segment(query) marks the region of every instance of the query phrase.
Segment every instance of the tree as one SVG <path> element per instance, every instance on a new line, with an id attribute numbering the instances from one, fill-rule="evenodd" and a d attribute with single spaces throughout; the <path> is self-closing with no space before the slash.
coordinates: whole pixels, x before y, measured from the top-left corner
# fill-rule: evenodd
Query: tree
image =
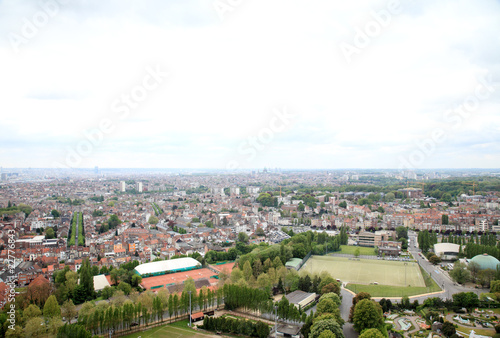
<path id="1" fill-rule="evenodd" d="M 479 300 L 478 295 L 472 292 L 461 292 L 452 295 L 454 305 L 458 307 L 463 307 L 469 310 L 479 305 Z"/>
<path id="2" fill-rule="evenodd" d="M 129 295 L 132 289 L 131 285 L 127 283 L 122 281 L 123 282 L 120 282 L 117 288 L 122 291 L 123 291 L 125 295 Z"/>
<path id="3" fill-rule="evenodd" d="M 110 229 L 113 229 L 118 226 L 121 222 L 117 215 L 114 214 L 110 216 L 108 220 L 108 225 Z"/>
<path id="4" fill-rule="evenodd" d="M 493 280 L 495 281 L 491 281 L 490 286 L 490 292 L 492 293 L 496 293 L 500 292 L 500 280 Z"/>
<path id="5" fill-rule="evenodd" d="M 406 227 L 402 226 L 398 226 L 397 228 L 396 226 L 396 230 L 397 238 L 398 240 L 402 238 L 408 239 L 408 229 Z"/>
<path id="6" fill-rule="evenodd" d="M 45 235 L 46 239 L 51 239 L 55 238 L 55 234 L 54 229 L 49 227 L 45 232 Z"/>
<path id="7" fill-rule="evenodd" d="M 463 284 L 467 282 L 471 279 L 471 275 L 469 271 L 467 269 L 465 264 L 458 261 L 456 261 L 453 268 L 449 273 L 450 277 L 452 277 L 454 281 L 460 284 Z"/>
<path id="8" fill-rule="evenodd" d="M 56 218 L 60 217 L 60 212 L 58 210 L 54 209 L 51 211 L 51 215 L 52 214 L 54 218 Z"/>
<path id="9" fill-rule="evenodd" d="M 46 331 L 46 327 L 45 323 L 41 317 L 37 317 L 30 319 L 26 324 L 24 330 L 26 337 L 39 337 L 44 335 Z"/>
<path id="10" fill-rule="evenodd" d="M 448 215 L 444 214 L 442 216 L 442 224 L 444 225 L 448 225 L 449 223 L 449 219 Z"/>
<path id="11" fill-rule="evenodd" d="M 429 262 L 434 265 L 436 265 L 440 263 L 441 261 L 441 259 L 437 256 L 434 254 L 429 258 Z"/>
<path id="12" fill-rule="evenodd" d="M 248 244 L 249 240 L 249 238 L 247 234 L 243 232 L 240 232 L 238 235 L 238 241 L 243 243 Z"/>
<path id="13" fill-rule="evenodd" d="M 387 193 L 384 198 L 386 202 L 393 202 L 395 198 L 395 194 L 391 192 L 389 193 Z"/>
<path id="14" fill-rule="evenodd" d="M 157 217 L 153 215 L 151 215 L 148 220 L 148 223 L 154 225 L 156 225 L 159 221 Z"/>
<path id="15" fill-rule="evenodd" d="M 444 335 L 449 338 L 450 337 L 455 334 L 456 334 L 456 329 L 452 322 L 446 321 L 445 321 L 442 326 L 442 328 L 441 330 Z"/>
<path id="16" fill-rule="evenodd" d="M 479 270 L 480 272 L 480 267 L 478 263 L 474 262 L 470 262 L 467 267 L 467 268 L 470 272 L 471 273 L 472 281 L 475 282 L 478 276 Z"/>
<path id="17" fill-rule="evenodd" d="M 365 329 L 359 336 L 359 338 L 385 338 L 385 337 L 381 332 L 381 331 L 375 328 L 370 328 L 372 329 Z"/>
<path id="18" fill-rule="evenodd" d="M 57 301 L 56 297 L 52 294 L 47 300 L 45 303 L 43 310 L 43 315 L 47 318 L 57 317 L 61 317 L 61 310 Z"/>
<path id="19" fill-rule="evenodd" d="M 309 336 L 309 338 L 318 338 L 321 334 L 324 331 L 328 330 L 332 332 L 337 338 L 344 338 L 343 332 L 341 326 L 333 319 L 327 319 L 325 320 L 320 320 L 316 322 L 312 325 L 311 330 Z"/>
<path id="20" fill-rule="evenodd" d="M 360 255 L 360 249 L 358 248 L 357 247 L 354 253 L 354 255 L 357 259 Z"/>
<path id="21" fill-rule="evenodd" d="M 355 307 L 358 302 L 364 299 L 371 299 L 371 295 L 369 293 L 365 292 L 361 292 L 354 296 L 352 301 L 352 305 L 350 309 L 349 320 L 349 322 L 353 322 L 353 319 Z"/>
<path id="22" fill-rule="evenodd" d="M 380 305 L 370 299 L 363 299 L 357 303 L 354 310 L 353 321 L 353 326 L 359 333 L 366 329 L 375 328 L 381 328 L 384 324 L 382 309 Z"/>
<path id="23" fill-rule="evenodd" d="M 75 317 L 78 312 L 72 300 L 71 299 L 67 301 L 63 303 L 63 304 L 61 307 L 62 316 L 68 319 L 68 321 Z"/>
<path id="24" fill-rule="evenodd" d="M 80 269 L 80 283 L 84 288 L 86 296 L 86 299 L 90 299 L 94 298 L 94 285 L 92 271 L 89 260 L 85 258 Z"/>
<path id="25" fill-rule="evenodd" d="M 42 315 L 42 312 L 39 307 L 33 304 L 30 304 L 23 312 L 23 318 L 25 322 L 26 322 L 33 318 L 38 317 Z"/>
<path id="26" fill-rule="evenodd" d="M 347 205 L 346 201 L 342 201 L 337 205 L 340 207 L 345 209 L 346 207 L 347 209 Z"/>

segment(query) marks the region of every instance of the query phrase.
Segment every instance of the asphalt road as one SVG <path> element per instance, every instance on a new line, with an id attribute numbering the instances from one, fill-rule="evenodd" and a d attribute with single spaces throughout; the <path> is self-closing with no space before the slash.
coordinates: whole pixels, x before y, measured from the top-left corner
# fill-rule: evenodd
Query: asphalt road
<path id="1" fill-rule="evenodd" d="M 486 291 L 484 289 L 480 289 L 470 288 L 458 285 L 451 279 L 447 273 L 443 271 L 437 266 L 431 264 L 424 258 L 419 255 L 420 249 L 416 248 L 415 245 L 417 239 L 417 235 L 413 232 L 409 232 L 409 236 L 412 245 L 409 250 L 417 260 L 419 264 L 425 271 L 431 275 L 431 276 L 445 292 L 437 295 L 426 296 L 416 297 L 411 300 L 418 299 L 420 303 L 426 299 L 430 297 L 438 297 L 442 299 L 451 299 L 453 294 L 461 292 L 474 292 L 479 296 L 480 292 L 481 293 Z"/>

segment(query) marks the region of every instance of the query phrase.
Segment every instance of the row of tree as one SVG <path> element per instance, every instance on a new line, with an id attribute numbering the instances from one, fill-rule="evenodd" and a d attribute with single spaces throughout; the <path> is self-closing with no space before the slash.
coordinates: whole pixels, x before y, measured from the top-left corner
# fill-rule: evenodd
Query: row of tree
<path id="1" fill-rule="evenodd" d="M 236 319 L 225 317 L 219 317 L 215 318 L 206 316 L 203 321 L 203 325 L 202 328 L 206 330 L 213 331 L 228 333 L 239 334 L 247 336 L 254 337 L 265 338 L 269 336 L 270 332 L 269 326 L 261 321 L 253 322 L 243 319 Z"/>

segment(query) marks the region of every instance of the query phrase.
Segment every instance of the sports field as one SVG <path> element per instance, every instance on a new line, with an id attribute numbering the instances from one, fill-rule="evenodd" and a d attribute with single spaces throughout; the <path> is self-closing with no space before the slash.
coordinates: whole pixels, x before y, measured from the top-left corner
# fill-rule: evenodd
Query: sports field
<path id="1" fill-rule="evenodd" d="M 324 271 L 329 272 L 334 278 L 339 279 L 344 283 L 364 284 L 377 283 L 380 285 L 401 286 L 425 287 L 425 283 L 420 271 L 418 264 L 414 262 L 408 262 L 406 268 L 406 285 L 405 282 L 405 263 L 398 261 L 394 261 L 365 259 L 355 260 L 344 257 L 326 256 L 312 256 L 300 270 L 314 274 L 318 274 Z"/>
<path id="2" fill-rule="evenodd" d="M 170 324 L 156 327 L 145 331 L 141 331 L 136 333 L 125 336 L 124 338 L 157 338 L 161 337 L 172 338 L 200 338 L 221 337 L 214 334 L 212 335 L 208 333 L 204 332 L 198 332 L 187 327 L 187 320 L 181 321 Z"/>

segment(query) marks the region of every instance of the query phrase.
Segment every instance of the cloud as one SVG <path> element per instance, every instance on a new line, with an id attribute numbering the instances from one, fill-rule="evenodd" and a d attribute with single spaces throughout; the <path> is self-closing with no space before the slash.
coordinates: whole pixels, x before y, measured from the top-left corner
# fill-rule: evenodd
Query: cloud
<path id="1" fill-rule="evenodd" d="M 78 166 L 151 167 L 223 167 L 233 159 L 243 167 L 253 168 L 262 166 L 327 168 L 350 167 L 396 167 L 399 155 L 413 151 L 416 144 L 437 128 L 445 129 L 449 137 L 422 166 L 467 166 L 467 158 L 457 153 L 472 154 L 477 167 L 495 165 L 493 151 L 499 143 L 488 134 L 499 129 L 500 88 L 495 84 L 495 92 L 455 131 L 444 118 L 445 111 L 462 103 L 474 90 L 479 78 L 489 74 L 498 82 L 500 73 L 499 54 L 500 6 L 497 2 L 445 1 L 437 3 L 401 3 L 401 13 L 391 17 L 390 23 L 347 63 L 338 45 L 342 42 L 352 43 L 356 33 L 373 20 L 373 13 L 387 9 L 388 1 L 333 2 L 267 1 L 243 1 L 221 20 L 211 1 L 103 1 L 97 2 L 73 1 L 60 6 L 58 13 L 15 51 L 9 38 L 14 34 L 22 34 L 23 24 L 44 9 L 37 2 L 0 1 L 0 31 L 5 32 L 0 47 L 4 61 L 0 66 L 0 89 L 4 95 L 0 108 L 5 113 L 0 128 L 10 130 L 2 145 L 2 165 L 16 167 L 26 162 L 25 157 L 29 153 L 34 166 L 51 166 L 56 161 L 63 161 L 69 148 L 73 149 L 106 118 L 112 120 L 114 129 Z M 250 137 L 255 137 L 269 125 L 273 110 L 287 105 L 296 115 L 295 119 L 250 161 L 237 148 Z M 113 109 L 113 103 L 142 85 L 148 67 L 158 67 L 169 72 L 169 76 L 123 119 Z M 453 138 L 470 134 L 475 143 L 458 145 Z M 43 143 L 50 138 L 42 157 L 36 142 Z M 475 146 L 487 143 L 477 152 Z"/>

